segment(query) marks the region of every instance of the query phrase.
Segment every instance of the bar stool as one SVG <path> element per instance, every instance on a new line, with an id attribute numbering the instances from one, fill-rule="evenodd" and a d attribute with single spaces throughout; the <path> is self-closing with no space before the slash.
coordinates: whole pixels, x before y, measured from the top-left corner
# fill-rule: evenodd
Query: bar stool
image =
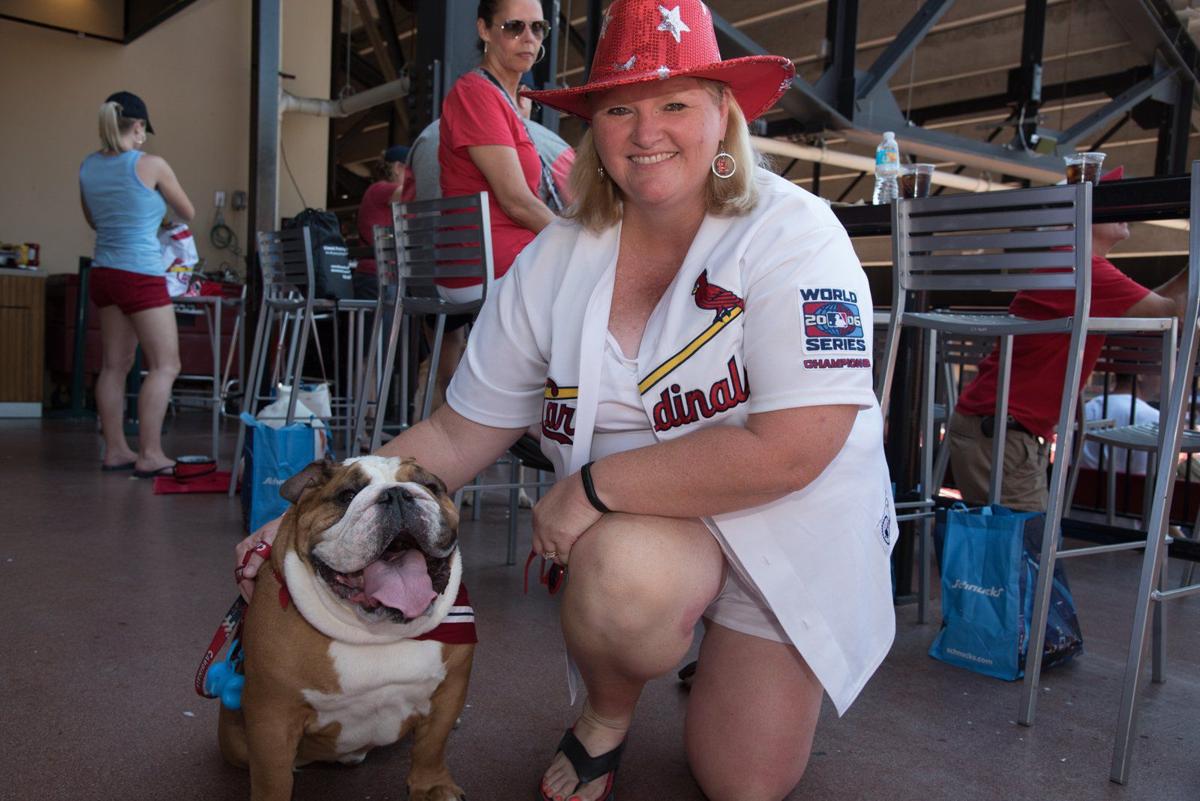
<path id="1" fill-rule="evenodd" d="M 384 258 L 396 265 L 396 307 L 400 313 L 393 316 L 393 330 L 388 336 L 399 336 L 399 362 L 402 400 L 398 427 L 400 431 L 410 426 L 407 400 L 407 382 L 411 367 L 410 326 L 405 324 L 424 316 L 433 316 L 435 333 L 430 358 L 430 377 L 423 399 L 417 399 L 415 416 L 418 421 L 431 414 L 434 388 L 447 316 L 464 314 L 475 315 L 482 306 L 494 282 L 488 192 L 473 195 L 393 204 L 393 239 L 384 241 L 389 251 Z M 481 298 L 459 304 L 445 299 L 436 292 L 437 281 L 449 278 L 468 278 L 481 280 Z M 377 413 L 371 439 L 373 450 L 383 439 L 384 415 Z"/>
<path id="2" fill-rule="evenodd" d="M 400 329 L 404 324 L 394 228 L 387 226 L 373 226 L 374 257 L 377 269 L 379 313 L 374 315 L 372 329 L 367 338 L 368 345 L 356 393 L 358 399 L 352 442 L 355 448 L 361 446 L 372 452 L 380 446 L 383 430 L 382 421 L 388 401 L 396 359 L 397 340 Z M 367 409 L 374 409 L 368 440 Z M 406 398 L 407 373 L 402 376 L 405 384 L 401 391 L 402 398 Z"/>
<path id="3" fill-rule="evenodd" d="M 1033 699 L 1040 669 L 1047 610 L 1064 501 L 1064 492 L 1090 307 L 1091 269 L 1091 184 L 1075 184 L 990 193 L 943 196 L 901 201 L 893 204 L 893 303 L 884 368 L 877 391 L 886 418 L 901 329 L 908 325 L 925 331 L 924 402 L 921 409 L 923 440 L 920 489 L 925 503 L 932 505 L 932 407 L 938 334 L 943 332 L 999 338 L 999 372 L 989 500 L 995 503 L 1001 492 L 1013 336 L 1031 334 L 1061 334 L 1070 336 L 1059 418 L 1059 444 L 1051 475 L 1036 599 L 1031 627 L 1031 642 L 1025 667 L 1025 700 L 1021 721 L 1032 723 Z M 1072 316 L 1033 321 L 1007 313 L 907 310 L 908 293 L 960 292 L 970 290 L 1009 292 L 1028 290 L 1067 290 L 1074 295 Z"/>
<path id="4" fill-rule="evenodd" d="M 1163 437 L 1156 458 L 1156 475 L 1123 685 L 1110 776 L 1111 781 L 1122 784 L 1127 781 L 1134 739 L 1138 687 L 1143 667 L 1143 653 L 1149 631 L 1151 610 L 1161 614 L 1163 602 L 1200 594 L 1200 583 L 1191 582 L 1191 574 L 1183 586 L 1169 590 L 1161 588 L 1167 553 L 1167 529 L 1174 487 L 1174 464 L 1183 438 L 1185 411 L 1189 403 L 1200 336 L 1196 327 L 1200 319 L 1200 160 L 1192 164 L 1191 175 L 1188 283 L 1181 338 L 1164 413 L 1159 419 Z M 1161 635 L 1155 646 L 1163 647 Z"/>
<path id="5" fill-rule="evenodd" d="M 1161 433 L 1158 425 L 1138 425 L 1134 419 L 1086 420 L 1081 403 L 1078 425 L 1081 433 L 1068 484 L 1067 499 L 1073 500 L 1082 464 L 1081 455 L 1088 442 L 1099 445 L 1098 466 L 1106 469 L 1106 521 L 1110 526 L 1116 523 L 1116 480 L 1120 457 L 1115 453 L 1119 448 L 1127 455 L 1137 452 L 1152 455 L 1147 459 L 1142 508 L 1142 524 L 1148 524 L 1151 502 L 1151 491 L 1154 482 L 1152 461 L 1159 448 Z M 1176 329 L 1173 325 L 1163 336 L 1139 335 L 1110 336 L 1106 340 L 1094 369 L 1095 374 L 1132 377 L 1134 381 L 1147 376 L 1161 376 L 1161 388 L 1170 387 L 1176 344 Z M 1131 403 L 1130 414 L 1135 409 Z"/>
<path id="6" fill-rule="evenodd" d="M 379 309 L 379 301 L 332 300 L 313 297 L 314 269 L 310 233 L 307 227 L 258 233 L 258 253 L 263 282 L 263 296 L 242 402 L 242 411 L 254 415 L 261 401 L 268 398 L 258 391 L 264 377 L 272 338 L 275 342 L 271 385 L 283 384 L 291 387 L 285 425 L 294 422 L 303 366 L 316 321 L 320 316 L 334 320 L 334 380 L 338 378 L 337 318 L 340 312 L 351 318 L 348 375 L 340 394 L 331 393 L 331 411 L 341 409 L 324 421 L 332 428 L 346 431 L 347 439 L 354 434 L 354 363 L 362 361 L 353 348 L 361 347 L 352 331 L 361 326 L 361 315 Z M 239 423 L 235 452 L 235 469 L 240 459 L 245 437 L 245 423 Z M 324 372 L 324 361 L 318 340 L 318 352 Z M 236 490 L 236 481 L 231 481 L 229 495 Z"/>

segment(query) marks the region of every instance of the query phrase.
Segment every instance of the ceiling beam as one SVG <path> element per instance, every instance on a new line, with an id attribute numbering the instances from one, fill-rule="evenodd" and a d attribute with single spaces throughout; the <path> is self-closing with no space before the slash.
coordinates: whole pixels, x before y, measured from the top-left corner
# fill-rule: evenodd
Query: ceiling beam
<path id="1" fill-rule="evenodd" d="M 918 155 L 924 160 L 944 160 L 957 162 L 966 166 L 1000 175 L 1010 175 L 1036 181 L 1053 182 L 1062 178 L 1061 160 L 1051 156 L 1043 156 L 1027 151 L 1015 151 L 1005 146 L 988 143 L 938 131 L 905 126 L 902 117 L 896 119 L 874 118 L 870 127 L 845 129 L 842 133 L 846 138 L 872 147 L 878 143 L 880 130 L 894 130 L 902 151 Z M 875 125 L 890 127 L 875 129 Z"/>
<path id="2" fill-rule="evenodd" d="M 913 16 L 897 36 L 879 56 L 858 83 L 856 90 L 856 99 L 864 99 L 879 86 L 886 86 L 894 73 L 954 3 L 954 0 L 927 0 L 920 10 Z M 849 57 L 853 63 L 854 55 L 852 51 Z M 1040 0 L 1044 8 L 1045 0 Z"/>
<path id="3" fill-rule="evenodd" d="M 382 73 L 389 83 L 398 80 L 399 76 L 395 67 L 388 55 L 387 47 L 383 42 L 375 20 L 371 14 L 367 0 L 354 0 L 359 16 L 371 42 L 373 51 Z M 409 131 L 408 115 L 402 99 L 398 97 L 393 103 L 397 116 L 404 130 L 406 139 Z M 379 0 L 381 5 L 387 0 Z"/>
<path id="4" fill-rule="evenodd" d="M 582 35 L 573 26 L 565 13 L 560 12 L 559 17 L 559 24 L 566 34 L 570 45 L 574 48 L 575 52 L 581 56 L 587 55 L 587 43 Z"/>
<path id="5" fill-rule="evenodd" d="M 1098 130 L 1148 97 L 1162 84 L 1176 74 L 1176 69 L 1165 68 L 1123 92 L 1107 104 L 1093 112 L 1063 132 L 1058 141 L 1059 148 L 1069 148 L 1074 146 L 1077 142 Z"/>
<path id="6" fill-rule="evenodd" d="M 833 108 L 812 85 L 797 76 L 790 87 L 777 104 L 794 119 L 798 121 L 809 131 L 818 131 L 826 129 L 839 129 L 848 127 L 852 124 L 848 118 Z M 763 47 L 715 12 L 711 12 L 720 50 L 728 58 L 743 56 L 768 54 Z"/>
<path id="7" fill-rule="evenodd" d="M 403 71 L 407 63 L 399 46 L 399 37 L 400 33 L 391 6 L 391 0 L 376 0 L 375 4 L 380 16 L 380 22 L 383 28 L 383 35 L 388 55 L 394 66 L 397 73 Z"/>
<path id="8" fill-rule="evenodd" d="M 1041 98 L 1070 99 L 1086 95 L 1105 94 L 1115 96 L 1129 87 L 1151 76 L 1154 70 L 1148 66 L 1140 66 L 1119 72 L 1073 80 L 1062 83 L 1042 86 Z M 1014 96 L 1007 92 L 911 109 L 910 118 L 914 124 L 923 125 L 932 121 L 1007 108 L 1014 103 Z"/>

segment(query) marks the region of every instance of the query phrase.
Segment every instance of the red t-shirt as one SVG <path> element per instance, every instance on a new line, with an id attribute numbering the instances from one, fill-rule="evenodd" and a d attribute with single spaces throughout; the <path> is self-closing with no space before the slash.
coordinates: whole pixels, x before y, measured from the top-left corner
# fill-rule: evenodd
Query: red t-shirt
<path id="1" fill-rule="evenodd" d="M 1050 438 L 1058 422 L 1069 343 L 1068 334 L 1015 335 L 1013 343 L 1009 398 L 1009 414 L 1034 434 Z M 1151 291 L 1131 279 L 1102 257 L 1093 256 L 1090 316 L 1095 317 L 1120 317 Z M 998 346 L 980 363 L 978 376 L 963 389 L 956 409 L 964 414 L 986 416 L 995 413 L 999 357 Z M 1010 304 L 1009 311 L 1016 316 L 1032 319 L 1050 319 L 1071 316 L 1074 311 L 1074 292 L 1065 290 L 1020 291 Z M 1081 388 L 1094 368 L 1104 341 L 1103 335 L 1091 335 L 1086 338 L 1081 377 Z"/>
<path id="2" fill-rule="evenodd" d="M 357 228 L 361 242 L 367 246 L 374 246 L 373 227 L 377 225 L 391 227 L 393 223 L 391 207 L 391 198 L 399 184 L 383 181 L 379 181 L 370 185 L 364 194 L 357 213 Z M 409 202 L 415 198 L 415 181 L 410 171 L 406 165 L 405 174 L 404 189 L 401 194 L 400 202 Z M 374 258 L 360 259 L 356 270 L 365 274 L 375 275 L 378 270 Z"/>
<path id="3" fill-rule="evenodd" d="M 527 186 L 536 197 L 541 174 L 541 164 L 536 150 L 523 123 L 499 89 L 486 78 L 474 72 L 469 72 L 458 79 L 444 102 L 440 124 L 439 160 L 442 197 L 454 197 L 488 191 L 494 271 L 497 278 L 505 274 L 520 251 L 535 237 L 535 233 L 515 222 L 505 214 L 485 177 L 470 158 L 468 147 L 499 145 L 515 148 Z M 444 285 L 461 287 L 481 283 L 476 279 L 452 278 L 441 281 Z"/>

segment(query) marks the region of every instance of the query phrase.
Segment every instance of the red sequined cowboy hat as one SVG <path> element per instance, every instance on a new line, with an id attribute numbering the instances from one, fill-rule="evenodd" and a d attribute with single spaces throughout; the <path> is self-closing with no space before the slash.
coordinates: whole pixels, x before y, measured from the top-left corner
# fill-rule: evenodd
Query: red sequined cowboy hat
<path id="1" fill-rule="evenodd" d="M 728 85 L 747 119 L 753 120 L 768 110 L 790 86 L 796 68 L 786 57 L 766 55 L 721 60 L 709 8 L 699 0 L 614 0 L 603 16 L 600 37 L 587 83 L 575 88 L 522 92 L 528 97 L 545 105 L 587 120 L 592 116 L 587 95 L 621 86 L 676 77 L 689 77 L 714 80 Z"/>

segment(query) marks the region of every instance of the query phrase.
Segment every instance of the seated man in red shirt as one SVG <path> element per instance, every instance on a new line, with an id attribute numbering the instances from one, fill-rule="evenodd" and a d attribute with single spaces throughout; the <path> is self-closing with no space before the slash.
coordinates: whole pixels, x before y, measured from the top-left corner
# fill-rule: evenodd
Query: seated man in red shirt
<path id="1" fill-rule="evenodd" d="M 364 194 L 357 215 L 357 228 L 362 245 L 374 246 L 373 227 L 377 225 L 391 226 L 393 222 L 391 207 L 392 202 L 409 202 L 415 198 L 416 185 L 406 164 L 409 148 L 401 145 L 394 145 L 385 150 L 380 165 L 377 169 L 379 179 L 370 185 Z M 360 260 L 353 276 L 355 297 L 361 299 L 375 299 L 377 295 L 377 268 L 374 258 Z"/>
<path id="2" fill-rule="evenodd" d="M 1058 421 L 1070 341 L 1068 334 L 1016 335 L 1013 340 L 1009 401 L 1009 412 L 1000 503 L 1014 510 L 1044 511 L 1048 502 L 1049 443 Z M 992 468 L 992 440 L 999 364 L 998 347 L 980 363 L 978 376 L 963 389 L 948 427 L 951 466 L 958 487 L 967 504 L 986 504 Z M 1114 246 L 1130 236 L 1127 222 L 1092 225 L 1092 252 L 1091 317 L 1154 317 L 1181 316 L 1186 292 L 1186 269 L 1153 291 L 1130 279 L 1105 258 Z M 1072 315 L 1075 297 L 1071 291 L 1019 291 L 1009 306 L 1010 314 L 1031 319 L 1050 319 Z M 1087 336 L 1081 375 L 1081 387 L 1094 368 L 1105 338 L 1100 335 Z M 1124 168 L 1118 168 L 1105 175 L 1102 180 L 1119 180 Z"/>

